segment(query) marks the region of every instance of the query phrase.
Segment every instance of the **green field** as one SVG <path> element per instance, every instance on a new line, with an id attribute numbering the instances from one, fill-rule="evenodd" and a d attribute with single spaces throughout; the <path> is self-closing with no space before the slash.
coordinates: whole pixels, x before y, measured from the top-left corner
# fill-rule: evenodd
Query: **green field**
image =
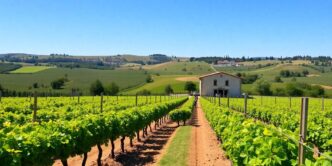
<path id="1" fill-rule="evenodd" d="M 182 126 L 177 129 L 176 134 L 172 140 L 170 145 L 167 150 L 166 154 L 162 157 L 158 165 L 163 166 L 182 166 L 187 165 L 187 163 L 189 152 L 190 140 L 189 142 L 191 134 L 192 127 L 190 126 Z"/>
<path id="2" fill-rule="evenodd" d="M 198 80 L 197 76 L 181 75 L 165 75 L 157 76 L 153 75 L 152 77 L 154 81 L 151 83 L 144 84 L 144 85 L 137 88 L 131 89 L 127 91 L 124 91 L 123 94 L 131 94 L 131 95 L 135 94 L 139 91 L 143 90 L 144 89 L 151 91 L 151 93 L 156 94 L 160 94 L 164 93 L 164 90 L 167 85 L 171 85 L 171 86 L 175 93 L 186 93 L 185 88 L 184 90 L 185 82 L 188 81 L 192 81 L 196 83 L 196 87 L 198 88 Z"/>
<path id="3" fill-rule="evenodd" d="M 22 67 L 17 69 L 10 72 L 10 73 L 15 74 L 19 74 L 34 73 L 38 72 L 48 69 L 53 68 L 55 67 L 45 66 L 24 66 Z"/>
<path id="4" fill-rule="evenodd" d="M 88 94 L 91 83 L 97 79 L 101 80 L 105 84 L 109 84 L 110 82 L 114 82 L 119 85 L 121 89 L 129 88 L 140 85 L 145 83 L 146 75 L 143 71 L 119 70 L 104 70 L 92 69 L 80 68 L 76 69 L 62 68 L 50 68 L 42 71 L 30 74 L 0 74 L 0 83 L 4 88 L 12 90 L 21 91 L 30 91 L 35 90 L 43 92 L 47 92 L 51 91 L 50 84 L 53 80 L 67 76 L 69 80 L 62 89 L 58 90 L 52 90 L 52 92 L 70 93 L 72 88 L 79 88 L 84 94 Z M 31 89 L 32 83 L 38 83 L 41 88 L 35 89 Z"/>
<path id="5" fill-rule="evenodd" d="M 146 69 L 150 72 L 149 73 L 155 74 L 166 75 L 200 75 L 209 73 L 213 72 L 213 71 L 209 64 L 204 62 L 178 62 L 172 61 L 174 62 L 170 62 L 162 64 L 152 65 L 144 68 Z"/>

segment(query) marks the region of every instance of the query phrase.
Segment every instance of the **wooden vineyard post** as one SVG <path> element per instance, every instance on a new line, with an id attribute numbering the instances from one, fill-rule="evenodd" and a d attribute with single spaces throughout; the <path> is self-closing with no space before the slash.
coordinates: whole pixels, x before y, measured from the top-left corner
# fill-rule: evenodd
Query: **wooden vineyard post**
<path id="1" fill-rule="evenodd" d="M 37 92 L 34 92 L 34 98 L 33 113 L 33 122 L 36 122 L 37 116 Z"/>
<path id="2" fill-rule="evenodd" d="M 325 109 L 324 102 L 324 97 L 322 97 L 322 111 L 326 110 Z M 0 102 L 1 100 L 1 95 L 0 97 Z"/>
<path id="3" fill-rule="evenodd" d="M 244 113 L 246 117 L 247 115 L 247 94 L 245 94 L 244 97 Z"/>
<path id="4" fill-rule="evenodd" d="M 100 112 L 103 112 L 103 91 L 100 95 L 101 100 L 100 103 Z"/>
<path id="5" fill-rule="evenodd" d="M 0 103 L 2 99 L 2 91 L 0 91 Z"/>
<path id="6" fill-rule="evenodd" d="M 219 102 L 218 100 L 219 103 L 219 107 L 221 105 L 220 100 L 220 96 L 219 94 L 218 98 Z"/>
<path id="7" fill-rule="evenodd" d="M 276 103 L 276 96 L 275 98 L 275 105 Z"/>
<path id="8" fill-rule="evenodd" d="M 135 99 L 136 107 L 138 104 L 138 98 L 137 93 Z"/>
<path id="9" fill-rule="evenodd" d="M 78 94 L 78 103 L 80 103 L 80 94 Z"/>
<path id="10" fill-rule="evenodd" d="M 291 109 L 292 105 L 292 101 L 290 96 L 289 98 L 289 106 Z"/>
<path id="11" fill-rule="evenodd" d="M 227 105 L 228 109 L 230 106 L 229 103 L 230 105 L 230 100 L 228 96 L 227 98 Z"/>
<path id="12" fill-rule="evenodd" d="M 299 141 L 298 156 L 298 165 L 303 165 L 305 160 L 304 155 L 304 147 L 303 145 L 306 141 L 307 124 L 308 114 L 308 105 L 309 99 L 307 97 L 303 97 L 302 99 L 301 108 L 301 113 L 300 130 L 300 137 Z"/>

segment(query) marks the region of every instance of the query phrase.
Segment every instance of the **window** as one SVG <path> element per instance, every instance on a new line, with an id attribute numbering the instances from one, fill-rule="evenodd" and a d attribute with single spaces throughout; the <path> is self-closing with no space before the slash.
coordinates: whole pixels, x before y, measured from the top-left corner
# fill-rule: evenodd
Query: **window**
<path id="1" fill-rule="evenodd" d="M 225 86 L 229 86 L 229 81 L 227 79 L 225 82 Z"/>
<path id="2" fill-rule="evenodd" d="M 215 85 L 213 86 L 217 86 L 217 80 L 214 80 L 213 84 Z"/>

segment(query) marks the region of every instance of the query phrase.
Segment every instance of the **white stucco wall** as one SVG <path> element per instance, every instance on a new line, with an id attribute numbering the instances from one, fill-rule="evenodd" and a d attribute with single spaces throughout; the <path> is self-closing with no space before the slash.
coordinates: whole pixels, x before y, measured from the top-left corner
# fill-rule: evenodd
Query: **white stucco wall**
<path id="1" fill-rule="evenodd" d="M 242 79 L 225 74 L 219 73 L 221 74 L 217 74 L 200 78 L 200 95 L 203 96 L 213 96 L 214 94 L 214 90 L 222 88 L 223 89 L 227 89 L 228 91 L 228 96 L 231 97 L 240 97 L 241 95 L 241 80 Z M 217 86 L 214 86 L 214 80 L 217 80 Z M 230 81 L 229 82 L 228 86 L 225 85 L 226 80 Z"/>

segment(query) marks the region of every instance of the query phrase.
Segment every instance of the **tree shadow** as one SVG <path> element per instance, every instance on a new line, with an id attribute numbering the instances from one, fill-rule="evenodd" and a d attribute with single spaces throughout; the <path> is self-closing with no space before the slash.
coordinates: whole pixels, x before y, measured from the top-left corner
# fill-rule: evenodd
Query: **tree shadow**
<path id="1" fill-rule="evenodd" d="M 159 129 L 156 131 L 152 132 L 152 136 L 151 134 L 147 139 L 143 141 L 143 144 L 136 145 L 135 147 L 136 148 L 131 151 L 117 155 L 115 161 L 124 166 L 136 166 L 145 165 L 154 161 L 154 156 L 160 154 L 160 151 L 164 146 L 167 142 L 170 137 L 177 127 L 164 126 L 164 127 Z"/>

